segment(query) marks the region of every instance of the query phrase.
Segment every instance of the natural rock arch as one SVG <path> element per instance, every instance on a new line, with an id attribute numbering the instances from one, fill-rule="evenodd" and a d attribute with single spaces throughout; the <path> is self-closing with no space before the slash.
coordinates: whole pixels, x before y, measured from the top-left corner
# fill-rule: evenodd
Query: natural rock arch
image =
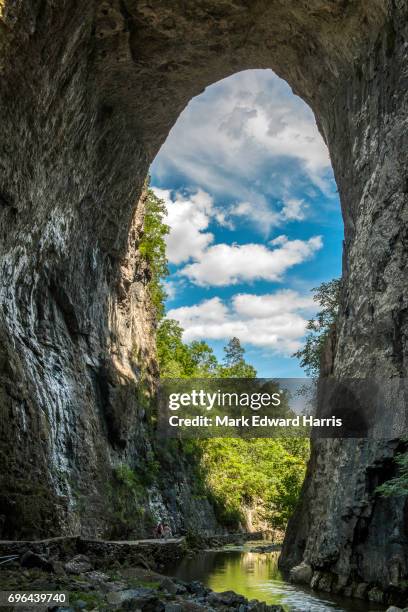
<path id="1" fill-rule="evenodd" d="M 404 376 L 406 371 L 407 297 L 406 287 L 407 143 L 407 0 L 204 0 L 197 2 L 166 0 L 121 0 L 81 2 L 73 0 L 1 0 L 0 100 L 2 121 L 0 127 L 0 453 L 1 461 L 0 506 L 4 536 L 72 532 L 99 533 L 107 520 L 104 504 L 104 472 L 115 460 L 136 460 L 146 451 L 144 414 L 136 393 L 142 368 L 154 374 L 155 366 L 151 316 L 146 309 L 145 270 L 137 252 L 144 202 L 137 205 L 148 166 L 187 101 L 210 83 L 246 68 L 273 68 L 311 107 L 330 151 L 341 200 L 345 226 L 343 303 L 333 368 L 338 375 Z M 395 451 L 396 443 L 336 442 L 316 444 L 304 492 L 302 506 L 289 531 L 283 559 L 292 566 L 305 557 L 315 570 L 315 583 L 325 587 L 335 576 L 385 585 L 400 581 L 407 568 L 404 500 L 376 502 L 372 492 L 386 461 Z M 369 555 L 380 546 L 381 562 L 371 568 Z M 89 510 L 81 510 L 77 499 L 84 499 Z"/>

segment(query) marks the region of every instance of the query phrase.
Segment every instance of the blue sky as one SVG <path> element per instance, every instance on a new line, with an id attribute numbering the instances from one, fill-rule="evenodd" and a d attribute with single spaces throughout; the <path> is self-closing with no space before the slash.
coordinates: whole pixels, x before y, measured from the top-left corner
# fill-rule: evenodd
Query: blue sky
<path id="1" fill-rule="evenodd" d="M 170 229 L 167 247 L 171 273 L 167 284 L 169 317 L 179 320 L 185 331 L 185 340 L 204 339 L 222 356 L 222 348 L 231 336 L 238 336 L 246 350 L 248 360 L 257 368 L 259 376 L 295 377 L 304 375 L 292 353 L 301 346 L 307 320 L 316 312 L 310 290 L 321 282 L 340 275 L 343 228 L 337 191 L 327 149 L 317 129 L 312 112 L 302 100 L 293 94 L 288 85 L 269 70 L 252 70 L 238 73 L 209 87 L 199 96 L 191 100 L 173 128 L 151 167 L 152 187 L 166 202 Z"/>

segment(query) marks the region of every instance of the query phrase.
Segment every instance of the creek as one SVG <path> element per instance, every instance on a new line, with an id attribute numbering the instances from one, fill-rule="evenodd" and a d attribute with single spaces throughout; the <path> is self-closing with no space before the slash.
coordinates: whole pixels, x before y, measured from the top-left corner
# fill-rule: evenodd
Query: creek
<path id="1" fill-rule="evenodd" d="M 292 584 L 285 579 L 278 567 L 279 551 L 269 552 L 253 552 L 249 549 L 259 546 L 259 542 L 248 542 L 241 546 L 228 546 L 215 550 L 206 550 L 196 553 L 194 556 L 182 559 L 178 565 L 167 568 L 166 573 L 188 582 L 198 580 L 208 587 L 217 592 L 231 590 L 244 596 L 249 599 L 256 599 L 271 604 L 280 605 L 288 612 L 379 612 L 387 609 L 379 604 L 353 599 L 339 597 Z"/>

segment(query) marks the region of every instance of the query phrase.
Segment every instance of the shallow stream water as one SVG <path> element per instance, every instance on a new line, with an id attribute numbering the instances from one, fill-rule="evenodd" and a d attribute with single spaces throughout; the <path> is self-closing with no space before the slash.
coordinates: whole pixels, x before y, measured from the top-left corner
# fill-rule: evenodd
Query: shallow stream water
<path id="1" fill-rule="evenodd" d="M 256 599 L 272 604 L 281 604 L 287 612 L 379 612 L 387 609 L 379 604 L 357 600 L 337 597 L 303 588 L 286 581 L 278 568 L 279 551 L 266 553 L 249 551 L 251 547 L 259 546 L 259 542 L 251 542 L 239 547 L 235 546 L 228 547 L 218 550 L 203 551 L 190 558 L 183 559 L 178 566 L 167 569 L 167 573 L 187 581 L 198 580 L 213 590 L 219 592 L 231 590 L 243 595 L 249 599 Z"/>

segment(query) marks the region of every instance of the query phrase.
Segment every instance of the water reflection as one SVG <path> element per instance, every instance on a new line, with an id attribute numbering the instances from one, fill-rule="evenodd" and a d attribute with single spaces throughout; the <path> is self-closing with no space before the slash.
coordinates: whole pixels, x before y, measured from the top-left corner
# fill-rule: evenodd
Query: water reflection
<path id="1" fill-rule="evenodd" d="M 335 598 L 328 595 L 302 589 L 285 581 L 278 568 L 278 562 L 279 552 L 261 553 L 248 551 L 250 544 L 242 548 L 232 548 L 228 550 L 210 551 L 204 551 L 191 558 L 183 560 L 175 572 L 173 567 L 167 572 L 187 581 L 199 580 L 215 591 L 232 590 L 243 595 L 249 599 L 255 598 L 268 603 L 282 605 L 287 612 L 375 612 L 386 609 L 378 604 L 340 598 Z"/>

